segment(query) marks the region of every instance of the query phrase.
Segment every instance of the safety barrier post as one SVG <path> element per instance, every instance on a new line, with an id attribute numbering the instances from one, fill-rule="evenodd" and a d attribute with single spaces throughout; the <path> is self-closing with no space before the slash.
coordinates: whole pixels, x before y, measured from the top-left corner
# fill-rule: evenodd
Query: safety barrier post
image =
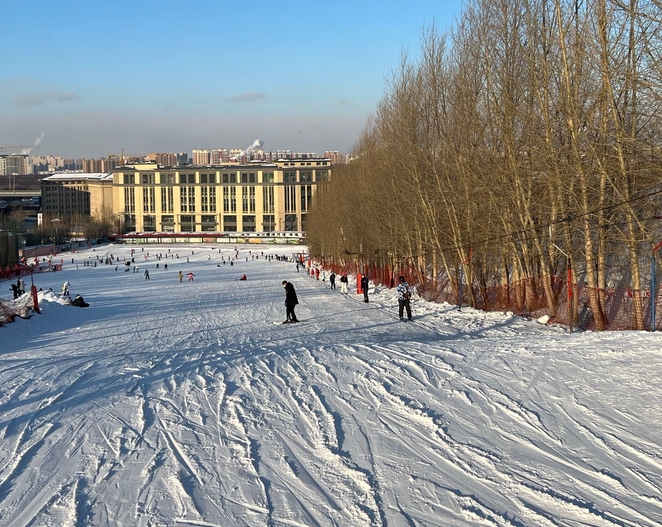
<path id="1" fill-rule="evenodd" d="M 656 305 L 655 290 L 655 260 L 654 253 L 653 251 L 651 262 L 651 331 L 655 333 L 655 309 Z"/>
<path id="2" fill-rule="evenodd" d="M 662 246 L 662 241 L 654 247 L 652 251 L 651 266 L 651 331 L 655 333 L 655 321 L 656 295 L 655 276 L 656 272 L 655 267 L 655 254 Z"/>

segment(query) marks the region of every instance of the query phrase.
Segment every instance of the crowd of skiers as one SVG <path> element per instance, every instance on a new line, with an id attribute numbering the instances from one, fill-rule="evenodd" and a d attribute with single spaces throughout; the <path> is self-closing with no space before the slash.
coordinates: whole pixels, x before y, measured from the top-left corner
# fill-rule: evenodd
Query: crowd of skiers
<path id="1" fill-rule="evenodd" d="M 296 262 L 297 273 L 302 269 L 313 278 L 324 282 L 328 280 L 330 289 L 336 291 L 336 282 L 340 281 L 340 294 L 348 294 L 349 279 L 347 273 L 324 269 L 320 266 L 309 261 L 305 263 L 302 258 L 295 259 L 291 257 L 271 255 L 249 251 L 245 261 L 258 259 Z M 399 276 L 396 289 L 398 304 L 398 316 L 402 321 L 406 314 L 407 320 L 412 320 L 411 304 L 412 288 L 403 276 Z M 294 311 L 299 302 L 294 286 L 291 282 L 284 279 L 282 283 L 285 293 L 286 319 L 284 323 L 294 323 L 299 322 Z M 97 263 L 110 264 L 119 263 L 121 259 L 129 271 L 133 267 L 134 273 L 138 271 L 138 267 L 135 263 L 138 249 L 131 249 L 131 255 L 128 259 L 119 257 L 112 254 L 101 259 L 97 254 L 96 261 L 90 256 L 82 265 L 97 267 Z M 62 296 L 67 298 L 71 305 L 83 307 L 90 306 L 79 294 L 73 301 L 70 297 L 70 283 L 66 280 L 62 286 Z M 363 292 L 363 302 L 369 302 L 369 277 L 363 274 L 357 283 L 357 292 Z M 25 286 L 23 281 L 20 277 L 16 284 L 10 284 L 15 299 L 25 293 Z M 234 252 L 229 256 L 221 256 L 222 264 L 233 266 L 239 257 L 239 251 L 234 247 Z M 169 248 L 168 253 L 153 255 L 157 258 L 156 269 L 160 268 L 159 262 L 163 259 L 179 259 L 179 253 L 172 254 Z M 182 283 L 185 275 L 190 282 L 194 281 L 195 274 L 190 271 L 186 273 L 180 270 L 177 274 L 178 281 Z M 143 263 L 147 261 L 151 254 L 141 249 Z M 143 274 L 145 280 L 150 280 L 150 270 L 144 269 Z M 247 280 L 247 275 L 243 274 L 235 280 L 242 281 Z M 168 263 L 161 267 L 164 271 L 168 271 Z M 211 254 L 206 259 L 211 261 Z M 218 249 L 219 256 L 222 251 Z M 188 262 L 190 257 L 186 256 Z M 194 255 L 195 251 L 190 252 Z M 220 262 L 217 267 L 221 266 Z"/>

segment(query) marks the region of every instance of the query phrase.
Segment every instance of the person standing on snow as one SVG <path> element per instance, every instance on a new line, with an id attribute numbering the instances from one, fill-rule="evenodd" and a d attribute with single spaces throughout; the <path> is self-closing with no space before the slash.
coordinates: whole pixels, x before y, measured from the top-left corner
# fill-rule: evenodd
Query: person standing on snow
<path id="1" fill-rule="evenodd" d="M 363 292 L 364 298 L 364 302 L 369 302 L 368 297 L 368 293 L 369 281 L 368 276 L 364 274 L 361 279 L 361 287 Z"/>
<path id="2" fill-rule="evenodd" d="M 183 280 L 183 274 L 180 270 L 179 272 L 178 277 L 179 279 L 180 284 Z"/>
<path id="3" fill-rule="evenodd" d="M 335 281 L 336 275 L 334 271 L 331 271 L 329 278 L 330 285 L 330 289 L 334 290 L 336 289 L 335 285 Z"/>
<path id="4" fill-rule="evenodd" d="M 193 281 L 195 275 L 191 272 L 190 271 L 187 275 L 188 279 L 188 281 Z"/>
<path id="5" fill-rule="evenodd" d="M 144 273 L 144 275 L 146 280 L 150 280 L 149 270 L 148 272 L 147 268 Z"/>
<path id="6" fill-rule="evenodd" d="M 410 322 L 412 318 L 410 302 L 412 291 L 411 287 L 406 280 L 404 276 L 399 276 L 399 282 L 396 288 L 397 295 L 399 306 L 399 316 L 400 320 L 403 320 L 403 312 L 406 307 L 407 313 L 407 318 Z"/>
<path id="7" fill-rule="evenodd" d="M 286 320 L 282 323 L 295 323 L 299 322 L 294 312 L 295 307 L 298 303 L 297 295 L 293 285 L 287 281 L 283 280 L 282 284 L 285 289 L 286 297 L 285 301 L 286 311 Z"/>
<path id="8" fill-rule="evenodd" d="M 346 272 L 343 272 L 340 279 L 341 285 L 341 294 L 347 294 L 348 290 L 347 291 L 348 283 L 348 278 Z"/>

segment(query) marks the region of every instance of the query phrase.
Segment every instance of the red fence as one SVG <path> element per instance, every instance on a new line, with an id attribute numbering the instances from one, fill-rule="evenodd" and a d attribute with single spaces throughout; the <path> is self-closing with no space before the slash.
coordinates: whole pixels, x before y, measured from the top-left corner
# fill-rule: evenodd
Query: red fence
<path id="1" fill-rule="evenodd" d="M 2 268 L 0 268 L 0 281 L 26 276 L 38 273 L 59 271 L 63 268 L 61 263 L 54 264 L 52 263 L 45 262 L 33 266 L 31 265 L 18 265 L 16 264 Z"/>
<path id="2" fill-rule="evenodd" d="M 550 322 L 569 325 L 570 320 L 568 310 L 566 277 L 553 276 L 548 278 L 553 297 L 554 313 L 547 306 L 546 295 L 542 277 L 527 279 L 503 285 L 470 286 L 463 283 L 463 306 L 472 305 L 471 298 L 473 298 L 473 307 L 487 311 L 510 311 L 519 315 L 535 317 L 550 316 Z M 642 300 L 644 328 L 651 330 L 651 290 L 634 291 L 630 288 L 615 288 L 595 291 L 600 297 L 608 330 L 636 329 L 635 310 L 635 299 L 639 294 Z M 414 268 L 394 269 L 372 265 L 366 265 L 363 270 L 374 284 L 392 287 L 396 286 L 398 276 L 404 275 L 408 282 L 417 288 L 419 295 L 429 301 L 438 302 L 446 302 L 457 305 L 459 301 L 457 288 L 446 278 L 435 281 L 425 278 L 422 284 Z M 573 288 L 573 327 L 589 330 L 597 329 L 590 302 L 591 288 L 574 283 Z M 339 273 L 345 272 L 349 275 L 355 275 L 360 271 L 357 263 L 350 263 L 343 266 L 329 263 L 325 267 Z M 656 289 L 655 327 L 662 329 L 662 286 Z"/>

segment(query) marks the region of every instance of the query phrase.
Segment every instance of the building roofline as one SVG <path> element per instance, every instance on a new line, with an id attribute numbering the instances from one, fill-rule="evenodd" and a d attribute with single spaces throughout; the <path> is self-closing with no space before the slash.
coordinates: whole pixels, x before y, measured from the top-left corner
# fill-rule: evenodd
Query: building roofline
<path id="1" fill-rule="evenodd" d="M 108 180 L 112 180 L 112 173 L 58 173 L 45 177 L 39 181 L 72 181 L 76 180 L 85 181 L 94 181 L 96 180 L 101 181 Z"/>

